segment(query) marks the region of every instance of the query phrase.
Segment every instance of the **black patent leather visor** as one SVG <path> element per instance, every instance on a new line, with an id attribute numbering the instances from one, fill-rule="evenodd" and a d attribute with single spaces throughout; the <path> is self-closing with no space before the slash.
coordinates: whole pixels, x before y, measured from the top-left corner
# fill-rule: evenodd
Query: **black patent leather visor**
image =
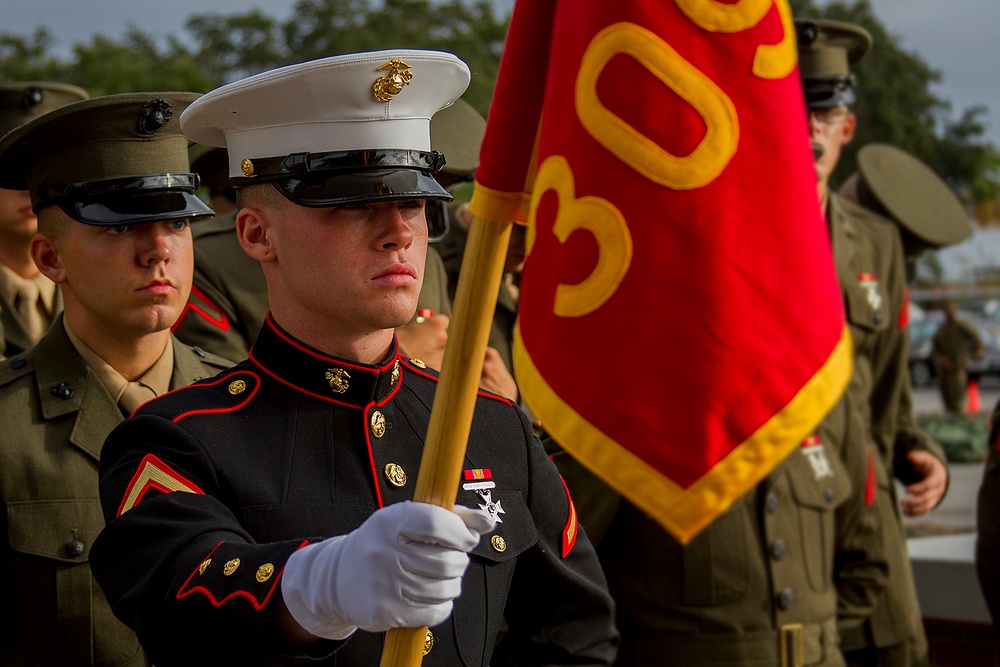
<path id="1" fill-rule="evenodd" d="M 840 79 L 802 79 L 803 90 L 807 108 L 828 108 L 841 105 L 852 105 L 856 100 L 851 81 Z"/>
<path id="2" fill-rule="evenodd" d="M 100 226 L 114 226 L 124 224 L 137 224 L 176 219 L 213 216 L 215 212 L 193 194 L 199 183 L 198 175 L 191 173 L 169 173 L 93 181 L 84 181 L 61 185 L 41 185 L 37 191 L 36 212 L 47 205 L 58 205 L 67 215 L 82 223 Z"/>
<path id="3" fill-rule="evenodd" d="M 437 151 L 423 151 L 404 149 L 382 149 L 291 154 L 283 157 L 246 159 L 241 166 L 246 177 L 235 177 L 231 180 L 236 188 L 262 182 L 272 182 L 285 197 L 301 206 L 319 208 L 364 202 L 414 198 L 451 200 L 453 196 L 432 176 L 445 165 L 444 155 Z"/>
<path id="4" fill-rule="evenodd" d="M 305 178 L 289 178 L 273 180 L 275 187 L 289 200 L 304 207 L 321 208 L 340 206 L 364 202 L 373 202 L 406 199 L 432 199 L 450 201 L 454 198 L 431 174 L 411 169 L 380 170 L 350 173 L 328 176 L 318 175 Z"/>

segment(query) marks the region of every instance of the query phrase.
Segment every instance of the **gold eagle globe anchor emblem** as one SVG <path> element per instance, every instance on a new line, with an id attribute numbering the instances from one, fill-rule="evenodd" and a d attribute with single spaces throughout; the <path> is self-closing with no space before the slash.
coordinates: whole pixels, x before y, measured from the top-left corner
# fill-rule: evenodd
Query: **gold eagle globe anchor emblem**
<path id="1" fill-rule="evenodd" d="M 387 73 L 377 78 L 373 85 L 373 94 L 375 99 L 380 102 L 390 102 L 394 96 L 400 93 L 405 85 L 409 85 L 413 75 L 408 64 L 399 59 L 393 58 L 378 68 L 377 71 L 388 71 Z"/>
<path id="2" fill-rule="evenodd" d="M 349 387 L 348 379 L 350 379 L 350 375 L 343 369 L 339 368 L 333 368 L 326 371 L 325 378 L 329 383 L 331 389 L 334 393 L 341 394 L 345 393 Z"/>

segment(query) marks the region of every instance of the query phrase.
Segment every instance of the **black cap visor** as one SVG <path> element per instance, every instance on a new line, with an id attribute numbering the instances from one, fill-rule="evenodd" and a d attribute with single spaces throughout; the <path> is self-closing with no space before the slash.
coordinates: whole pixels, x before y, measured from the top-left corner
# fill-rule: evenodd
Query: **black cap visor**
<path id="1" fill-rule="evenodd" d="M 176 219 L 213 216 L 215 212 L 193 194 L 200 181 L 195 173 L 168 173 L 92 181 L 83 181 L 61 185 L 43 185 L 38 187 L 35 212 L 48 205 L 57 205 L 69 216 L 82 223 L 100 226 L 115 226 L 125 224 L 137 224 Z"/>
<path id="2" fill-rule="evenodd" d="M 240 187 L 260 182 L 272 182 L 287 199 L 301 206 L 319 208 L 331 207 L 364 202 L 418 198 L 450 201 L 453 197 L 434 177 L 445 165 L 444 155 L 437 151 L 424 151 L 405 149 L 375 149 L 367 150 L 302 153 L 296 153 L 281 157 L 247 159 L 243 161 L 244 177 L 233 177 L 233 186 Z"/>
<path id="3" fill-rule="evenodd" d="M 273 184 L 287 199 L 301 206 L 315 208 L 333 207 L 365 202 L 373 202 L 406 199 L 432 199 L 450 201 L 454 198 L 430 173 L 412 169 L 376 170 L 324 176 L 319 174 L 304 178 L 274 179 Z"/>
<path id="4" fill-rule="evenodd" d="M 116 226 L 126 224 L 138 224 L 177 219 L 189 219 L 215 215 L 214 211 L 193 194 L 178 192 L 159 192 L 128 196 L 110 197 L 96 200 L 60 202 L 58 204 L 67 215 L 82 223 L 99 226 Z"/>
<path id="5" fill-rule="evenodd" d="M 802 79 L 802 85 L 807 108 L 812 109 L 830 108 L 842 105 L 850 106 L 856 101 L 852 81 L 847 79 Z"/>

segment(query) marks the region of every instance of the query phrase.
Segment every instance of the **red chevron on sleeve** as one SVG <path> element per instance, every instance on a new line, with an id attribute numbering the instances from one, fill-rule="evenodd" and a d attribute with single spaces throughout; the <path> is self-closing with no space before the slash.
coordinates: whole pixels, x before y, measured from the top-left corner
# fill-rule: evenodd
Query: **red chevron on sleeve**
<path id="1" fill-rule="evenodd" d="M 561 555 L 564 560 L 572 550 L 574 546 L 579 532 L 578 519 L 574 504 L 569 490 L 565 482 L 560 475 L 560 479 L 566 493 L 568 504 L 568 512 L 567 521 L 563 529 L 562 536 L 562 544 Z"/>
<path id="2" fill-rule="evenodd" d="M 195 484 L 178 473 L 154 455 L 148 453 L 142 460 L 128 486 L 116 516 L 120 516 L 140 502 L 148 491 L 152 489 L 165 493 L 169 493 L 177 491 L 204 495 L 203 491 Z"/>
<path id="3" fill-rule="evenodd" d="M 171 328 L 171 332 L 176 332 L 184 319 L 189 313 L 193 312 L 201 316 L 211 325 L 223 331 L 228 331 L 230 327 L 227 314 L 201 290 L 192 284 L 189 299 L 179 317 Z"/>

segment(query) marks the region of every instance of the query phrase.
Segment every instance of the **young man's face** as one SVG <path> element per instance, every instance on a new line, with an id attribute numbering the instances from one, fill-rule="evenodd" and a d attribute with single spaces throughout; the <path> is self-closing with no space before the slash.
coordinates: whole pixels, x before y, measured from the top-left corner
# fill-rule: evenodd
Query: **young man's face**
<path id="1" fill-rule="evenodd" d="M 17 240 L 26 244 L 37 231 L 37 218 L 32 211 L 29 191 L 12 190 L 0 188 L 0 240 L 11 241 Z"/>
<path id="2" fill-rule="evenodd" d="M 267 210 L 266 235 L 271 260 L 263 263 L 268 282 L 272 309 L 281 322 L 283 317 L 295 317 L 297 322 L 309 322 L 339 336 L 364 336 L 401 326 L 412 319 L 423 278 L 428 236 L 424 200 L 416 199 L 371 203 L 335 208 L 305 208 L 279 198 L 281 202 Z"/>
<path id="3" fill-rule="evenodd" d="M 809 109 L 807 113 L 811 140 L 820 144 L 823 148 L 823 152 L 819 159 L 815 161 L 818 186 L 821 191 L 826 191 L 829 179 L 837 165 L 842 148 L 851 141 L 855 128 L 856 120 L 854 116 L 846 106 L 840 105 L 835 107 L 820 109 Z"/>
<path id="4" fill-rule="evenodd" d="M 41 210 L 42 232 L 32 241 L 32 255 L 41 270 L 62 288 L 71 325 L 80 334 L 109 331 L 120 337 L 141 336 L 169 328 L 181 314 L 190 293 L 193 270 L 193 245 L 188 221 L 184 219 L 142 224 L 105 227 L 83 224 L 70 218 L 55 205 Z"/>

